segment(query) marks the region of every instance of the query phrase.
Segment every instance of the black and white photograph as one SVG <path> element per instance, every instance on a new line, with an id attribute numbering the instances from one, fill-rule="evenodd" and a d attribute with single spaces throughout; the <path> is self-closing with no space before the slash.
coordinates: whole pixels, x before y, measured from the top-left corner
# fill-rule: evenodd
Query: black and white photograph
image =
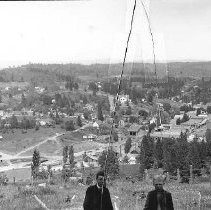
<path id="1" fill-rule="evenodd" d="M 174 210 L 211 210 L 211 0 L 81 0 L 29 1 L 0 1 L 0 210 Z"/>

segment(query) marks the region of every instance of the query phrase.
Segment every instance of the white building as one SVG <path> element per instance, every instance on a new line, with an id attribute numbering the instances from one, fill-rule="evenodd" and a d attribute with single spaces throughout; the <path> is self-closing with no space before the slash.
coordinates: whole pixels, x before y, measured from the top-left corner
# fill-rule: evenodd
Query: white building
<path id="1" fill-rule="evenodd" d="M 118 99 L 122 105 L 123 104 L 127 102 L 128 100 L 129 102 L 129 95 L 120 95 L 119 94 Z"/>

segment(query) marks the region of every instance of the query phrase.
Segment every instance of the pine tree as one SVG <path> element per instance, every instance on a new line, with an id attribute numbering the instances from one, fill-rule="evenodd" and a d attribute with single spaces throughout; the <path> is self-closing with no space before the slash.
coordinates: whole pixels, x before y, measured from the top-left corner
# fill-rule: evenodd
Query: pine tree
<path id="1" fill-rule="evenodd" d="M 187 170 L 189 166 L 187 161 L 187 157 L 189 150 L 189 145 L 187 140 L 187 136 L 186 133 L 181 132 L 180 136 L 177 140 L 177 168 L 179 168 L 181 170 Z"/>
<path id="2" fill-rule="evenodd" d="M 158 163 L 161 163 L 163 159 L 163 152 L 162 143 L 160 139 L 159 137 L 155 144 L 155 157 Z"/>
<path id="3" fill-rule="evenodd" d="M 153 144 L 152 140 L 149 135 L 145 135 L 142 140 L 140 147 L 140 153 L 137 159 L 137 162 L 141 164 L 142 165 L 142 169 L 148 169 L 152 167 L 154 162 L 153 145 Z"/>
<path id="4" fill-rule="evenodd" d="M 36 149 L 35 149 L 33 154 L 31 168 L 31 173 L 34 179 L 35 177 L 36 179 L 39 170 L 40 162 L 40 154 L 38 150 Z"/>
<path id="5" fill-rule="evenodd" d="M 77 90 L 78 90 L 79 86 L 78 83 L 75 82 L 74 85 L 74 89 Z"/>
<path id="6" fill-rule="evenodd" d="M 197 142 L 195 139 L 194 141 L 190 143 L 189 153 L 188 154 L 187 159 L 189 163 L 189 164 L 193 166 L 193 169 L 200 169 L 202 165 L 201 164 L 199 149 L 197 143 Z"/>
<path id="7" fill-rule="evenodd" d="M 181 123 L 181 122 L 180 118 L 177 118 L 176 123 L 176 125 L 180 125 Z"/>
<path id="8" fill-rule="evenodd" d="M 114 129 L 112 132 L 112 135 L 114 142 L 118 142 L 118 138 L 119 138 L 117 133 Z"/>
<path id="9" fill-rule="evenodd" d="M 25 106 L 26 106 L 26 99 L 23 93 L 22 92 L 21 101 L 22 105 Z"/>
<path id="10" fill-rule="evenodd" d="M 56 113 L 55 120 L 56 124 L 59 124 L 60 122 L 60 118 L 57 110 L 56 109 Z"/>
<path id="11" fill-rule="evenodd" d="M 168 138 L 170 139 L 166 139 L 163 143 L 163 162 L 164 168 L 168 171 L 172 173 L 176 171 L 177 169 L 177 152 L 178 148 L 176 143 L 175 140 L 176 139 Z"/>
<path id="12" fill-rule="evenodd" d="M 128 154 L 132 146 L 132 142 L 131 138 L 128 138 L 125 144 L 125 148 L 124 149 L 126 154 Z"/>
<path id="13" fill-rule="evenodd" d="M 112 179 L 118 177 L 119 173 L 119 163 L 118 158 L 112 147 L 107 150 L 109 151 L 103 151 L 98 160 L 98 162 L 102 170 L 106 169 L 105 170 L 106 172 L 106 176 L 108 176 Z"/>
<path id="14" fill-rule="evenodd" d="M 101 107 L 100 103 L 98 103 L 98 113 L 97 117 L 98 115 L 98 120 L 104 121 L 102 120 L 104 120 L 102 110 L 102 105 Z"/>
<path id="15" fill-rule="evenodd" d="M 70 167 L 69 174 L 71 177 L 73 173 L 74 163 L 75 165 L 74 158 L 74 151 L 73 146 L 72 144 L 69 148 L 69 161 Z"/>
<path id="16" fill-rule="evenodd" d="M 63 164 L 66 164 L 67 163 L 68 153 L 68 146 L 65 146 L 63 149 Z"/>
<path id="17" fill-rule="evenodd" d="M 73 165 L 74 163 L 74 149 L 72 144 L 69 148 L 69 161 L 70 165 Z"/>
<path id="18" fill-rule="evenodd" d="M 201 112 L 199 108 L 198 109 L 197 107 L 196 116 L 198 116 Z"/>
<path id="19" fill-rule="evenodd" d="M 83 127 L 82 126 L 81 116 L 78 116 L 77 120 L 77 124 L 79 127 Z"/>
<path id="20" fill-rule="evenodd" d="M 205 166 L 207 157 L 208 155 L 207 144 L 204 140 L 203 138 L 202 142 L 198 143 L 199 150 L 199 154 L 202 166 Z"/>

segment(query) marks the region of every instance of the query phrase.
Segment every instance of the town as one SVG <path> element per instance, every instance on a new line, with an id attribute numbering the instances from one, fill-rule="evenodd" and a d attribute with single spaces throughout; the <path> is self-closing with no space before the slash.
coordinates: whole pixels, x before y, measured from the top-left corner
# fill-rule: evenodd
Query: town
<path id="1" fill-rule="evenodd" d="M 156 81 L 139 75 L 127 76 L 120 78 L 116 75 L 110 75 L 109 79 L 95 67 L 93 71 L 94 76 L 85 77 L 83 72 L 76 76 L 70 71 L 66 73 L 62 68 L 54 71 L 50 69 L 56 67 L 37 64 L 29 64 L 18 68 L 12 67 L 2 70 L 0 88 L 0 130 L 0 158 L 1 184 L 7 186 L 11 184 L 26 183 L 27 186 L 44 182 L 54 183 L 60 176 L 65 183 L 72 183 L 84 185 L 92 182 L 94 173 L 101 168 L 108 167 L 108 174 L 109 180 L 124 179 L 134 182 L 147 179 L 156 171 L 163 170 L 167 172 L 170 181 L 175 181 L 181 183 L 194 183 L 201 179 L 209 179 L 210 174 L 211 104 L 211 83 L 210 77 L 192 77 L 184 76 L 179 78 L 175 76 L 168 75 Z M 119 93 L 118 84 L 122 78 L 122 87 Z M 28 74 L 32 74 L 31 78 L 27 78 Z"/>

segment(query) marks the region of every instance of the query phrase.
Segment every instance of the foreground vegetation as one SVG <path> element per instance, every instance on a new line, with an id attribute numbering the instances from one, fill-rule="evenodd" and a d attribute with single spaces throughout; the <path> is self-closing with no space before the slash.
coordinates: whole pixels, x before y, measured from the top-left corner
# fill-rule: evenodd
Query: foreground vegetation
<path id="1" fill-rule="evenodd" d="M 85 193 L 87 186 L 83 185 L 84 184 L 68 183 L 64 184 L 60 183 L 61 184 L 46 185 L 46 187 L 25 185 L 22 184 L 10 185 L 2 187 L 0 199 L 0 209 L 5 210 L 15 209 L 19 210 L 30 209 L 42 209 L 40 205 L 36 200 L 34 196 L 35 195 L 50 209 L 81 209 Z M 151 183 L 139 182 L 131 183 L 133 182 L 122 180 L 117 180 L 111 183 L 108 183 L 108 187 L 110 190 L 113 204 L 118 206 L 120 210 L 137 209 L 142 209 L 145 202 L 147 192 L 153 189 Z M 199 209 L 199 205 L 201 205 L 201 209 L 210 209 L 211 205 L 211 200 L 209 196 L 211 192 L 208 183 L 204 184 L 197 184 L 193 185 L 183 184 L 170 183 L 166 184 L 165 188 L 172 193 L 175 209 L 178 210 L 186 209 L 192 207 L 192 209 Z"/>

